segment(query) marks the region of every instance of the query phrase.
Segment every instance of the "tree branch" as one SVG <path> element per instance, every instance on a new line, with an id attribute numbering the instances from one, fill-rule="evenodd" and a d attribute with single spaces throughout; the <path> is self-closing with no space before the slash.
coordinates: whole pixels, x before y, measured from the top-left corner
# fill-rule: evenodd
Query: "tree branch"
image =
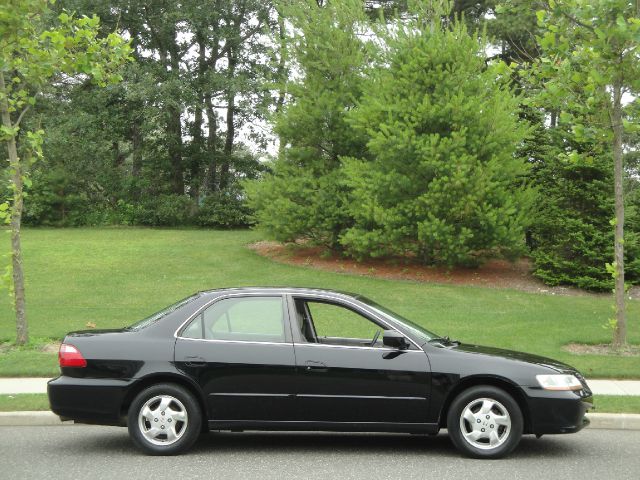
<path id="1" fill-rule="evenodd" d="M 30 108 L 30 105 L 27 105 L 22 111 L 18 117 L 18 118 L 14 125 L 13 126 L 14 128 L 19 126 L 24 116 Z"/>

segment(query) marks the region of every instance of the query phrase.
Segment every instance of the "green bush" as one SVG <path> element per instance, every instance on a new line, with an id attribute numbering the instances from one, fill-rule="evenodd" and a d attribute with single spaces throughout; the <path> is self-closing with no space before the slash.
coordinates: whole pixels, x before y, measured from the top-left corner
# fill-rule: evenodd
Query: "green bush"
<path id="1" fill-rule="evenodd" d="M 32 186 L 27 191 L 25 199 L 25 208 L 23 214 L 23 222 L 28 225 L 56 226 L 60 227 L 90 225 L 94 224 L 86 217 L 91 217 L 94 213 L 102 215 L 107 203 L 97 195 L 92 199 L 83 189 L 80 181 L 60 167 L 47 171 L 36 171 L 32 177 Z M 103 219 L 95 224 L 102 224 Z"/>
<path id="2" fill-rule="evenodd" d="M 536 214 L 530 231 L 531 255 L 534 262 L 534 274 L 548 285 L 571 285 L 590 290 L 608 290 L 613 288 L 613 280 L 605 265 L 613 261 L 613 244 L 614 230 L 610 220 L 614 217 L 612 182 L 612 168 L 607 156 L 599 157 L 580 155 L 569 158 L 561 155 L 554 157 L 550 155 L 534 174 L 541 191 L 534 206 Z M 627 210 L 625 229 L 625 279 L 630 283 L 637 283 L 640 279 L 640 244 L 637 231 L 638 223 L 635 208 Z"/>
<path id="3" fill-rule="evenodd" d="M 193 218 L 194 203 L 187 195 L 167 194 L 163 194 L 153 197 L 144 199 L 139 205 L 135 205 L 132 210 L 133 215 L 132 222 L 137 225 L 156 226 L 180 226 L 192 224 Z"/>
<path id="4" fill-rule="evenodd" d="M 247 205 L 242 192 L 234 189 L 230 189 L 211 193 L 205 198 L 200 206 L 196 219 L 197 224 L 204 227 L 229 228 L 250 226 L 253 223 L 252 218 L 252 211 Z"/>

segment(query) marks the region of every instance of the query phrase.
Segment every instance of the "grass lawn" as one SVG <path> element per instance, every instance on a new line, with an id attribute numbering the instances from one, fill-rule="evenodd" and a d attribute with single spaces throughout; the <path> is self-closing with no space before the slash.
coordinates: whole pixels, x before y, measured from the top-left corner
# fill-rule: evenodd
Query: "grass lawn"
<path id="1" fill-rule="evenodd" d="M 49 410 L 49 402 L 46 394 L 17 394 L 15 395 L 0 395 L 0 411 L 36 411 Z M 602 395 L 594 397 L 594 403 L 596 407 L 595 413 L 631 413 L 640 414 L 640 396 L 616 396 Z"/>
<path id="2" fill-rule="evenodd" d="M 29 325 L 34 345 L 27 349 L 13 349 L 0 344 L 0 376 L 56 375 L 56 354 L 43 352 L 41 347 L 50 340 L 60 340 L 69 330 L 84 329 L 89 322 L 99 328 L 125 326 L 197 290 L 231 286 L 256 285 L 283 285 L 331 288 L 361 293 L 438 333 L 463 341 L 525 351 L 555 358 L 576 366 L 588 377 L 640 378 L 640 357 L 608 357 L 593 355 L 574 355 L 560 349 L 566 343 L 604 343 L 610 340 L 610 331 L 602 327 L 611 315 L 611 299 L 607 297 L 574 297 L 527 293 L 506 289 L 428 284 L 408 281 L 388 280 L 322 271 L 275 263 L 245 248 L 246 244 L 261 239 L 259 233 L 247 231 L 175 230 L 130 228 L 106 228 L 102 229 L 24 229 L 23 234 L 24 261 L 26 276 Z M 9 298 L 4 293 L 0 297 L 0 341 L 7 342 L 14 340 L 14 319 Z M 640 301 L 628 301 L 629 337 L 633 344 L 640 344 Z"/>
<path id="3" fill-rule="evenodd" d="M 14 395 L 0 395 L 0 412 L 15 411 L 48 411 L 50 408 L 48 398 L 46 394 L 18 394 Z"/>
<path id="4" fill-rule="evenodd" d="M 603 395 L 594 396 L 594 405 L 596 406 L 595 413 L 629 413 L 640 414 L 640 396 L 625 396 Z"/>

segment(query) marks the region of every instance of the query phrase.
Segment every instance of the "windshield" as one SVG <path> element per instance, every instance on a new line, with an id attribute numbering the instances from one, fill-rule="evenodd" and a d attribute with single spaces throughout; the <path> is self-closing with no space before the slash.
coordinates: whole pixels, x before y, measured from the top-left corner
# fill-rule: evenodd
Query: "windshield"
<path id="1" fill-rule="evenodd" d="M 357 299 L 367 305 L 378 313 L 384 317 L 400 322 L 425 342 L 439 337 L 438 335 L 427 330 L 418 324 L 408 319 L 397 313 L 390 310 L 367 298 L 362 296 L 358 296 Z"/>
<path id="2" fill-rule="evenodd" d="M 200 296 L 199 293 L 183 299 L 167 307 L 162 310 L 151 315 L 135 323 L 127 328 L 129 330 L 139 330 L 148 326 L 154 323 L 164 317 L 170 314 L 179 308 L 189 303 L 194 300 Z"/>

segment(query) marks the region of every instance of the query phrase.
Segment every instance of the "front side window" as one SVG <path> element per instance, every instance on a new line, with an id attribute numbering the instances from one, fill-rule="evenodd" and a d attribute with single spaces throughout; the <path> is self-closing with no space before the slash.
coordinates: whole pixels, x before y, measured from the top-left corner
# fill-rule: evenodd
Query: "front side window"
<path id="1" fill-rule="evenodd" d="M 350 309 L 340 305 L 326 302 L 302 299 L 295 299 L 298 322 L 302 335 L 307 342 L 335 345 L 362 346 L 371 346 L 382 347 L 382 331 L 384 327 L 380 326 L 370 319 Z"/>
<path id="2" fill-rule="evenodd" d="M 186 326 L 181 333 L 181 337 L 215 340 L 263 342 L 273 342 L 280 343 L 285 341 L 283 316 L 284 317 L 283 301 L 281 297 L 235 297 L 221 300 L 216 302 L 207 308 Z"/>

